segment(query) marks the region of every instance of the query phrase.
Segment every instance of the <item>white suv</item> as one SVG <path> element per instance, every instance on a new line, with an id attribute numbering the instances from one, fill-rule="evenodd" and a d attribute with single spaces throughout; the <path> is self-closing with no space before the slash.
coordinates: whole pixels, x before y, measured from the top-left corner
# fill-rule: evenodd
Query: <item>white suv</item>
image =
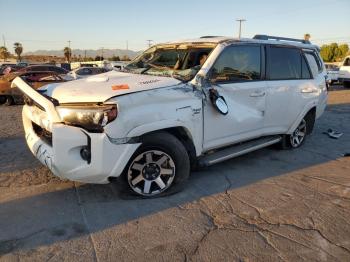
<path id="1" fill-rule="evenodd" d="M 114 71 L 80 80 L 59 84 L 52 84 L 36 91 L 20 78 L 14 79 L 13 86 L 18 86 L 25 94 L 26 104 L 23 108 L 23 121 L 27 143 L 33 154 L 57 176 L 72 180 L 90 183 L 107 183 L 114 177 L 132 193 L 148 197 L 175 192 L 183 186 L 193 167 L 211 165 L 279 142 L 285 148 L 296 148 L 302 145 L 307 135 L 311 133 L 316 119 L 324 112 L 327 100 L 327 92 L 325 80 L 326 72 L 318 51 L 318 47 L 302 40 L 259 35 L 251 39 L 234 39 L 223 37 L 209 37 L 155 45 L 136 58 L 121 72 Z"/>

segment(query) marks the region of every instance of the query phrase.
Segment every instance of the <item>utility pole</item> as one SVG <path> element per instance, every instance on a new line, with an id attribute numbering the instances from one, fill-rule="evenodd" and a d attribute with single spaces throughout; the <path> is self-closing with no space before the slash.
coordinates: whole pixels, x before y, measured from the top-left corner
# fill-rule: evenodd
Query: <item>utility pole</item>
<path id="1" fill-rule="evenodd" d="M 5 37 L 6 36 L 2 35 L 3 41 L 3 46 L 6 47 L 6 44 Z"/>
<path id="2" fill-rule="evenodd" d="M 104 51 L 104 47 L 101 47 L 101 54 L 100 61 L 102 61 Z"/>
<path id="3" fill-rule="evenodd" d="M 87 53 L 86 49 L 85 51 L 84 49 L 84 61 L 86 61 Z"/>
<path id="4" fill-rule="evenodd" d="M 148 42 L 148 46 L 151 47 L 153 40 L 145 40 Z"/>
<path id="5" fill-rule="evenodd" d="M 237 19 L 235 20 L 239 22 L 239 34 L 238 38 L 241 39 L 241 26 L 242 22 L 245 22 L 247 20 L 243 19 Z"/>
<path id="6" fill-rule="evenodd" d="M 68 46 L 70 50 L 70 48 L 71 40 L 68 40 Z"/>
<path id="7" fill-rule="evenodd" d="M 128 52 L 128 39 L 126 42 L 126 49 Z"/>

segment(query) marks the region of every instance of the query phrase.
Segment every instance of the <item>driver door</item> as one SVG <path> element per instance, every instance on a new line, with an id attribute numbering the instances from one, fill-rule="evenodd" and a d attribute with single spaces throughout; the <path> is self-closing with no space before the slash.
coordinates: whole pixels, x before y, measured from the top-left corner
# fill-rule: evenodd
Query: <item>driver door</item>
<path id="1" fill-rule="evenodd" d="M 203 144 L 204 150 L 209 150 L 242 141 L 261 136 L 263 133 L 267 82 L 261 79 L 264 74 L 263 61 L 263 50 L 260 45 L 252 44 L 235 44 L 224 49 L 209 72 L 211 85 L 206 91 L 212 88 L 218 91 L 219 95 L 223 97 L 228 107 L 228 112 L 225 116 L 218 111 L 209 99 L 204 104 L 204 140 Z"/>

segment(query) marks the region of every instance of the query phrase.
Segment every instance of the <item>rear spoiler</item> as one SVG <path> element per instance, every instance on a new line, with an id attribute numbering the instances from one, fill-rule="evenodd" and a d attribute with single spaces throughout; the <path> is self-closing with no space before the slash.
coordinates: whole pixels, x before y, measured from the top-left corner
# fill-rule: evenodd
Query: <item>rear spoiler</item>
<path id="1" fill-rule="evenodd" d="M 12 82 L 11 84 L 11 88 L 15 88 L 16 87 L 20 89 L 25 95 L 31 99 L 45 110 L 51 122 L 59 122 L 61 121 L 59 116 L 55 108 L 53 101 L 46 97 L 42 94 L 34 89 L 26 82 L 20 77 L 16 77 Z"/>

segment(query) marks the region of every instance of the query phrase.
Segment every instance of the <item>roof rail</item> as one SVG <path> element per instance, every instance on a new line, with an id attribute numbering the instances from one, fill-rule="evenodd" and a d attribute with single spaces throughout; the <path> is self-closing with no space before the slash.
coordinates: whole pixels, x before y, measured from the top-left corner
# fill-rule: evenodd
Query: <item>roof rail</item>
<path id="1" fill-rule="evenodd" d="M 213 38 L 220 37 L 222 36 L 202 36 L 199 38 Z"/>
<path id="2" fill-rule="evenodd" d="M 291 38 L 281 37 L 266 35 L 256 35 L 252 38 L 254 39 L 265 40 L 269 40 L 286 41 L 299 42 L 305 44 L 310 44 L 312 43 L 308 40 L 300 39 Z"/>

